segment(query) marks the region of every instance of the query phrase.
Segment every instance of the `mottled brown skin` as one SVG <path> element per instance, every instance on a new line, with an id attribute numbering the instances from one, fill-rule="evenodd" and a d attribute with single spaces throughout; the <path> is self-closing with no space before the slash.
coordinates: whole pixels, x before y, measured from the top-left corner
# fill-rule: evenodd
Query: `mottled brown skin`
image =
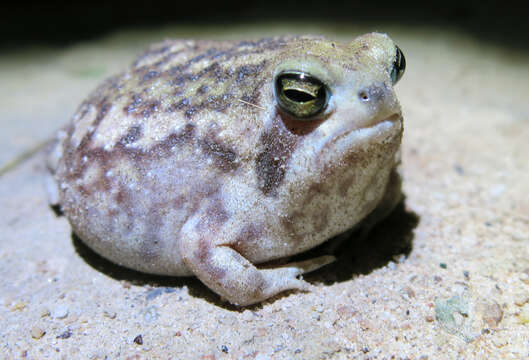
<path id="1" fill-rule="evenodd" d="M 50 166 L 58 185 L 57 200 L 78 236 L 95 251 L 118 264 L 149 273 L 181 276 L 194 275 L 233 304 L 243 305 L 259 302 L 287 289 L 308 289 L 309 285 L 297 276 L 327 263 L 333 258 L 327 257 L 267 270 L 255 268 L 254 264 L 302 252 L 356 225 L 370 213 L 374 222 L 391 210 L 400 197 L 400 178 L 396 171 L 402 128 L 402 119 L 389 74 L 395 55 L 395 45 L 386 35 L 372 33 L 348 43 L 339 43 L 316 37 L 286 37 L 241 42 L 167 41 L 153 47 L 137 59 L 128 71 L 107 80 L 82 103 L 69 126 L 59 134 L 58 145 L 50 158 Z M 312 121 L 300 121 L 279 109 L 274 94 L 274 78 L 281 70 L 305 70 L 325 82 L 332 94 L 325 112 Z"/>

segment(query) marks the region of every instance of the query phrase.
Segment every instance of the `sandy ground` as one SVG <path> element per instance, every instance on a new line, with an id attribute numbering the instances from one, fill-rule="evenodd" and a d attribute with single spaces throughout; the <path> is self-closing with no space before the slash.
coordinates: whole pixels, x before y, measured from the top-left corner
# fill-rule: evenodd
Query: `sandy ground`
<path id="1" fill-rule="evenodd" d="M 228 305 L 195 279 L 177 279 L 149 276 L 115 266 L 94 254 L 72 235 L 65 217 L 57 217 L 47 205 L 43 182 L 43 158 L 40 152 L 0 175 L 0 358 L 59 359 L 425 359 L 524 359 L 529 357 L 529 87 L 529 55 L 475 41 L 461 33 L 431 29 L 374 27 L 368 30 L 337 27 L 309 30 L 344 37 L 374 29 L 387 31 L 397 41 L 407 56 L 407 71 L 397 88 L 405 116 L 405 137 L 402 145 L 405 201 L 385 222 L 376 228 L 365 244 L 347 243 L 338 262 L 306 277 L 317 287 L 310 293 L 287 293 L 252 308 L 238 309 Z M 240 33 L 271 34 L 268 29 L 238 30 L 220 34 L 214 28 L 200 31 L 166 29 L 150 33 L 124 33 L 63 49 L 30 49 L 0 56 L 0 123 L 0 168 L 5 168 L 21 154 L 46 140 L 59 126 L 65 123 L 83 97 L 104 77 L 124 67 L 147 43 L 167 36 L 240 37 Z"/>

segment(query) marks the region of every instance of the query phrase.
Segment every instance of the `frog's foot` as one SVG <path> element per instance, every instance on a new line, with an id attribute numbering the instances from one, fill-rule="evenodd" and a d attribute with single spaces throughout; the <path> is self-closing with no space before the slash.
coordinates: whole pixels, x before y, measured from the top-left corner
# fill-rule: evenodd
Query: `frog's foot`
<path id="1" fill-rule="evenodd" d="M 196 241 L 189 239 L 181 241 L 180 250 L 186 264 L 201 281 L 232 304 L 244 306 L 260 302 L 286 290 L 295 289 L 306 291 L 313 286 L 299 278 L 301 274 L 315 270 L 336 260 L 331 256 L 324 256 L 313 259 L 285 265 L 277 268 L 259 269 L 228 245 L 215 245 L 203 238 Z"/>

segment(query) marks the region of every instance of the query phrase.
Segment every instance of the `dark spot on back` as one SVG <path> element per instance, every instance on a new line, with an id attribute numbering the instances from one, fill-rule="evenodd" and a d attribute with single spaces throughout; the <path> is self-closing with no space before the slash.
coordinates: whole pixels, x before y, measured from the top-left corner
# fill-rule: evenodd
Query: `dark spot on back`
<path id="1" fill-rule="evenodd" d="M 140 94 L 133 94 L 131 98 L 131 100 L 127 106 L 125 106 L 124 111 L 127 113 L 132 113 L 137 111 L 137 109 L 141 104 L 143 100 Z"/>
<path id="2" fill-rule="evenodd" d="M 203 95 L 207 93 L 209 89 L 209 86 L 207 85 L 204 85 L 200 86 L 197 90 L 197 94 L 199 95 Z"/>
<path id="3" fill-rule="evenodd" d="M 170 134 L 167 139 L 166 142 L 170 147 L 172 147 L 176 145 L 180 145 L 184 143 L 189 142 L 195 135 L 195 128 L 196 128 L 194 124 L 188 123 L 182 129 L 175 133 Z"/>
<path id="4" fill-rule="evenodd" d="M 234 97 L 230 94 L 224 94 L 226 95 L 216 96 L 208 96 L 205 102 L 205 106 L 209 108 L 219 112 L 223 112 L 227 109 L 230 104 L 230 102 L 229 101 Z"/>
<path id="5" fill-rule="evenodd" d="M 198 111 L 198 107 L 194 106 L 187 108 L 184 114 L 186 118 L 190 118 Z"/>
<path id="6" fill-rule="evenodd" d="M 103 119 L 111 108 L 111 104 L 109 103 L 103 102 L 105 103 L 102 103 L 98 106 L 99 110 L 96 118 L 94 122 L 94 125 L 97 126 Z"/>
<path id="7" fill-rule="evenodd" d="M 142 134 L 142 130 L 141 126 L 133 126 L 128 129 L 126 136 L 125 134 L 120 141 L 121 144 L 126 145 L 131 144 L 135 142 L 141 138 Z"/>
<path id="8" fill-rule="evenodd" d="M 260 73 L 263 68 L 266 61 L 267 60 L 265 60 L 261 62 L 261 63 L 253 65 L 243 65 L 236 69 L 236 82 L 240 82 L 246 79 L 247 77 L 252 76 L 256 76 Z"/>
<path id="9" fill-rule="evenodd" d="M 144 118 L 148 118 L 159 109 L 160 104 L 160 100 L 154 100 L 150 99 L 146 100 L 144 98 L 141 94 L 132 94 L 130 102 L 123 109 L 125 113 L 131 115 L 140 116 Z"/>
<path id="10" fill-rule="evenodd" d="M 184 126 L 176 131 L 170 134 L 163 140 L 152 147 L 144 154 L 136 154 L 135 157 L 138 161 L 147 156 L 156 157 L 165 157 L 169 156 L 174 149 L 175 151 L 175 147 L 179 147 L 183 146 L 187 144 L 191 144 L 195 139 L 195 124 L 189 123 Z M 133 150 L 129 148 L 128 151 Z"/>
<path id="11" fill-rule="evenodd" d="M 159 72 L 155 70 L 150 70 L 152 71 L 148 71 L 144 76 L 143 75 L 142 82 L 144 82 L 148 81 L 159 76 Z"/>
<path id="12" fill-rule="evenodd" d="M 219 167 L 222 171 L 227 172 L 235 169 L 240 165 L 236 162 L 237 158 L 235 151 L 212 136 L 206 136 L 201 142 L 201 147 L 205 154 L 213 158 L 215 165 Z"/>
<path id="13" fill-rule="evenodd" d="M 160 104 L 160 102 L 156 100 L 154 100 L 146 103 L 138 108 L 144 118 L 148 118 L 149 117 L 155 112 L 156 112 Z"/>
<path id="14" fill-rule="evenodd" d="M 79 120 L 82 120 L 88 113 L 90 109 L 90 104 L 86 101 L 84 101 L 80 106 L 78 110 L 77 111 L 79 115 Z"/>
<path id="15" fill-rule="evenodd" d="M 171 105 L 168 109 L 169 112 L 173 112 L 177 110 L 181 110 L 187 107 L 190 103 L 189 99 L 185 98 L 184 98 L 178 102 Z"/>

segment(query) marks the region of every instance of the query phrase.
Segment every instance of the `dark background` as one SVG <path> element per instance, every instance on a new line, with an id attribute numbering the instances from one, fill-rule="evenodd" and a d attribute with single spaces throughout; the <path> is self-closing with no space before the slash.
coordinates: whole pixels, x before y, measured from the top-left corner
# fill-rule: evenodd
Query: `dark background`
<path id="1" fill-rule="evenodd" d="M 512 47 L 529 48 L 529 24 L 528 1 L 501 1 L 455 0 L 412 2 L 379 0 L 345 1 L 308 0 L 291 2 L 272 0 L 264 2 L 257 2 L 234 0 L 187 0 L 136 2 L 131 1 L 83 2 L 60 2 L 51 0 L 36 2 L 11 2 L 0 4 L 0 50 L 13 49 L 31 45 L 66 45 L 85 39 L 95 38 L 120 29 L 132 28 L 137 29 L 168 25 L 228 25 L 237 23 L 266 22 L 302 22 L 355 23 L 411 25 L 427 25 L 446 26 L 463 30 L 478 38 Z"/>

